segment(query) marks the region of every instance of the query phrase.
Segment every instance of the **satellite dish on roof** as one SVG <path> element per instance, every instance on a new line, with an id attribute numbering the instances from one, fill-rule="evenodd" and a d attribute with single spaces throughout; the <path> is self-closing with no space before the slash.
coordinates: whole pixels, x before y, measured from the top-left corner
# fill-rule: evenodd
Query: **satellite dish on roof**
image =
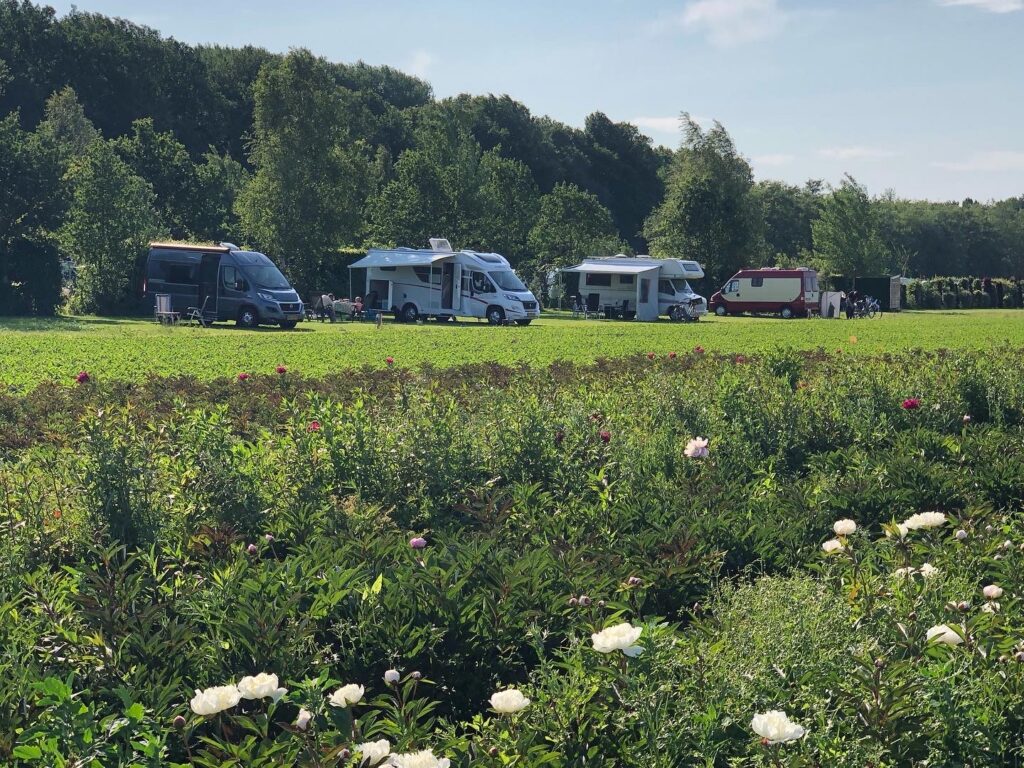
<path id="1" fill-rule="evenodd" d="M 430 238 L 429 242 L 432 250 L 436 252 L 452 253 L 453 249 L 448 239 L 442 238 Z"/>

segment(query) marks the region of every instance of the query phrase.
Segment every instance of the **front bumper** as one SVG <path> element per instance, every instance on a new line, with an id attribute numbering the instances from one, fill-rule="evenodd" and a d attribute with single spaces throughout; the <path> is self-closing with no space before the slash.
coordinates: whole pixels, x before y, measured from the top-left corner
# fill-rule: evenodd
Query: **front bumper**
<path id="1" fill-rule="evenodd" d="M 283 303 L 261 300 L 260 305 L 260 314 L 262 319 L 274 321 L 301 321 L 304 317 L 304 306 L 302 302 L 289 302 Z"/>

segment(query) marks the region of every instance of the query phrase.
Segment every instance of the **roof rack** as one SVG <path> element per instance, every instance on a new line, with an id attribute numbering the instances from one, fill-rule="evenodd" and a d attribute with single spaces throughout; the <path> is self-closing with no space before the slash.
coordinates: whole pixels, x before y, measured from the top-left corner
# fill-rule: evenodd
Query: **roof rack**
<path id="1" fill-rule="evenodd" d="M 150 242 L 149 248 L 157 248 L 194 251 L 211 252 L 221 252 L 226 253 L 232 249 L 223 243 L 218 245 L 209 245 L 175 242 Z"/>

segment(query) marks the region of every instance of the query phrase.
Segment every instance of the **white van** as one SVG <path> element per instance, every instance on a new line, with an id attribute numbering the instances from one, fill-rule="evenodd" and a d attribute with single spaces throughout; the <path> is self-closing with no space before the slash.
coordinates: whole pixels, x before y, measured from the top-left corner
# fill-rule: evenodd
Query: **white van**
<path id="1" fill-rule="evenodd" d="M 708 312 L 705 298 L 693 292 L 688 280 L 704 278 L 704 271 L 697 262 L 674 259 L 654 259 L 646 255 L 630 257 L 621 254 L 614 257 L 589 259 L 562 272 L 579 274 L 579 296 L 589 312 L 604 312 L 606 316 L 624 319 L 656 320 L 660 316 L 666 316 L 674 320 L 697 320 Z"/>
<path id="2" fill-rule="evenodd" d="M 539 302 L 517 276 L 506 259 L 497 253 L 482 253 L 466 250 L 454 251 L 446 239 L 430 239 L 431 249 L 371 249 L 364 258 L 352 264 L 349 269 L 366 269 L 363 305 L 366 310 L 393 312 L 397 320 L 414 323 L 419 317 L 452 318 L 485 318 L 494 325 L 510 322 L 525 326 L 540 315 Z"/>

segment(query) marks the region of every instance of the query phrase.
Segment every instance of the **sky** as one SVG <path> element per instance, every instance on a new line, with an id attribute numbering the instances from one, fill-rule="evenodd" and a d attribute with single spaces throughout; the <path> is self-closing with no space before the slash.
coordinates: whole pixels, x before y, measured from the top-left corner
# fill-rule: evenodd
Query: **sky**
<path id="1" fill-rule="evenodd" d="M 685 111 L 706 125 L 721 121 L 759 178 L 799 184 L 814 177 L 835 185 L 849 172 L 875 195 L 891 190 L 899 197 L 939 200 L 999 199 L 1024 193 L 1024 0 L 520 0 L 500 3 L 489 0 L 249 0 L 243 5 L 234 0 L 76 0 L 77 9 L 126 18 L 188 43 L 253 44 L 281 52 L 301 46 L 334 61 L 389 65 L 428 79 L 439 98 L 461 93 L 510 95 L 538 114 L 581 127 L 587 114 L 600 110 L 613 119 L 633 122 L 658 145 L 679 145 L 678 115 Z M 50 1 L 62 15 L 73 3 Z"/>

